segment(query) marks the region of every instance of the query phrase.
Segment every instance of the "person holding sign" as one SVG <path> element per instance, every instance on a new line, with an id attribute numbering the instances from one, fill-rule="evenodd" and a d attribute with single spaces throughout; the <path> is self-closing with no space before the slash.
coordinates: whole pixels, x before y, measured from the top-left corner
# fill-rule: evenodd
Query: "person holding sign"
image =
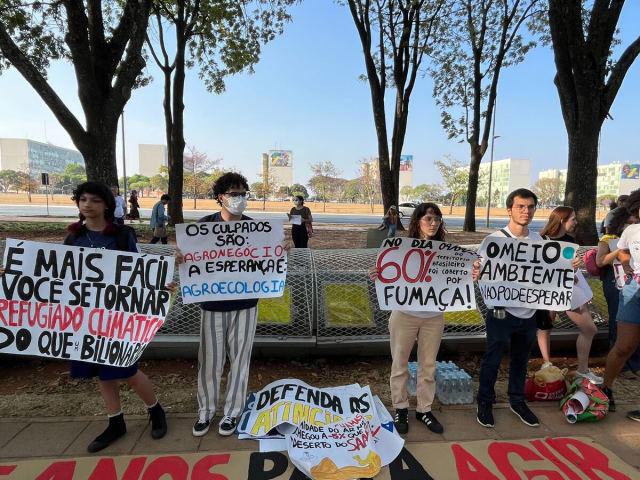
<path id="1" fill-rule="evenodd" d="M 609 398 L 609 411 L 615 411 L 615 405 L 612 388 L 615 380 L 626 362 L 640 344 L 640 224 L 635 224 L 627 227 L 622 234 L 617 244 L 618 252 L 618 259 L 625 265 L 629 265 L 633 271 L 632 277 L 628 278 L 620 294 L 619 307 L 617 315 L 617 326 L 618 334 L 614 345 L 607 357 L 604 378 L 604 386 L 603 391 Z M 628 212 L 640 218 L 640 190 L 636 190 L 631 193 L 627 203 Z M 628 417 L 633 420 L 640 421 L 640 410 L 635 410 L 628 413 Z"/>
<path id="2" fill-rule="evenodd" d="M 625 285 L 627 275 L 631 276 L 633 272 L 629 265 L 623 265 L 618 259 L 619 251 L 617 247 L 618 241 L 624 230 L 630 225 L 638 223 L 638 219 L 635 215 L 631 215 L 625 208 L 616 208 L 612 213 L 604 236 L 600 239 L 596 256 L 596 264 L 602 271 L 601 277 L 604 295 L 607 302 L 609 325 L 609 343 L 610 347 L 614 346 L 617 336 L 617 326 L 616 317 L 618 312 L 620 291 Z M 626 362 L 620 375 L 632 379 L 640 378 L 640 346 Z"/>
<path id="3" fill-rule="evenodd" d="M 105 403 L 108 417 L 108 428 L 89 444 L 88 451 L 93 453 L 104 449 L 126 433 L 126 426 L 120 400 L 119 387 L 120 381 L 126 381 L 142 400 L 147 407 L 151 424 L 151 436 L 155 439 L 163 438 L 167 431 L 165 413 L 154 392 L 152 384 L 146 375 L 135 364 L 130 367 L 116 367 L 72 360 L 70 372 L 71 377 L 89 379 L 97 376 L 100 393 Z M 116 205 L 114 196 L 107 186 L 98 182 L 86 182 L 79 185 L 73 192 L 73 199 L 78 207 L 80 220 L 69 226 L 69 232 L 63 244 L 72 246 L 138 252 L 135 234 L 131 227 L 116 224 L 114 216 Z M 174 289 L 173 284 L 167 288 Z"/>
<path id="4" fill-rule="evenodd" d="M 492 406 L 496 399 L 495 386 L 503 352 L 510 347 L 511 355 L 508 392 L 511 411 L 515 413 L 528 426 L 539 426 L 539 420 L 525 402 L 525 383 L 530 352 L 536 338 L 536 309 L 521 307 L 511 307 L 505 308 L 498 305 L 488 311 L 486 321 L 487 349 L 483 357 L 479 377 L 479 388 L 477 398 L 477 422 L 486 427 L 494 427 L 494 420 Z M 534 216 L 538 201 L 536 195 L 528 189 L 521 188 L 510 193 L 506 200 L 506 204 L 509 221 L 506 227 L 489 236 L 509 237 L 525 240 L 543 240 L 540 235 L 527 228 Z M 479 270 L 474 268 L 473 275 L 476 281 L 479 276 Z"/>
<path id="5" fill-rule="evenodd" d="M 304 198 L 300 195 L 294 196 L 294 205 L 289 212 L 288 217 L 292 224 L 292 228 L 291 233 L 295 248 L 308 248 L 308 238 L 309 240 L 308 226 L 312 225 L 313 219 L 310 209 L 304 205 Z"/>
<path id="6" fill-rule="evenodd" d="M 404 434 L 408 432 L 408 361 L 416 339 L 418 343 L 417 352 L 418 357 L 416 418 L 434 433 L 443 433 L 444 429 L 431 410 L 436 391 L 435 376 L 435 363 L 444 328 L 444 317 L 442 312 L 422 311 L 407 311 L 393 310 L 389 320 L 389 326 L 392 361 L 390 381 L 392 404 L 396 411 L 394 423 L 399 433 Z M 408 238 L 444 241 L 446 232 L 441 211 L 435 203 L 422 203 L 414 211 L 409 225 Z M 378 267 L 374 267 L 368 272 L 372 280 L 379 280 L 382 273 Z"/>
<path id="7" fill-rule="evenodd" d="M 218 405 L 222 375 L 227 356 L 229 357 L 230 365 L 224 409 L 224 415 L 219 423 L 219 434 L 226 436 L 232 435 L 236 429 L 238 418 L 242 412 L 247 394 L 247 388 L 251 355 L 257 320 L 257 298 L 201 302 L 200 306 L 202 310 L 200 340 L 198 359 L 198 385 L 197 398 L 199 407 L 198 416 L 192 430 L 193 436 L 203 436 L 208 432 Z M 252 219 L 243 213 L 247 206 L 248 186 L 246 178 L 239 173 L 229 172 L 221 176 L 213 185 L 213 195 L 222 210 L 202 218 L 197 222 L 226 222 Z M 177 264 L 185 263 L 185 256 L 177 249 Z"/>
<path id="8" fill-rule="evenodd" d="M 576 343 L 578 366 L 575 375 L 585 378 L 596 384 L 601 384 L 603 379 L 592 372 L 588 367 L 590 348 L 597 329 L 587 305 L 594 295 L 585 278 L 579 270 L 580 258 L 576 257 L 572 263 L 576 272 L 571 301 L 571 309 L 565 312 L 571 321 L 578 327 L 579 333 Z M 546 239 L 575 243 L 575 239 L 571 235 L 575 230 L 577 223 L 575 212 L 570 206 L 561 206 L 554 209 L 551 213 L 548 221 L 539 234 Z M 538 322 L 537 342 L 544 361 L 542 368 L 552 365 L 550 358 L 550 334 L 553 327 L 553 320 L 556 312 L 548 312 L 548 316 L 543 320 Z"/>

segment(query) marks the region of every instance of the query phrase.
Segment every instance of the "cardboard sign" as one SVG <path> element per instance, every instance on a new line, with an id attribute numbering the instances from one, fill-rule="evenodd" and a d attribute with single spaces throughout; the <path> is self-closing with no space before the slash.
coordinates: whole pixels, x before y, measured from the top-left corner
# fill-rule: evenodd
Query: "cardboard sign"
<path id="1" fill-rule="evenodd" d="M 630 480 L 639 478 L 638 470 L 624 462 L 612 452 L 587 437 L 555 437 L 528 440 L 449 442 L 409 443 L 388 467 L 383 467 L 375 480 L 389 480 L 478 479 L 493 480 L 534 478 L 543 479 L 599 480 L 603 479 Z M 0 478 L 10 480 L 61 479 L 69 480 L 104 479 L 148 480 L 153 479 L 198 480 L 304 480 L 305 476 L 291 464 L 285 453 L 275 452 L 225 451 L 218 453 L 209 452 L 150 455 L 89 457 L 16 461 L 0 461 Z M 322 478 L 336 479 L 345 477 L 335 475 Z"/>
<path id="2" fill-rule="evenodd" d="M 476 253 L 454 244 L 445 242 L 397 237 L 386 239 L 379 249 L 376 264 L 379 271 L 379 276 L 375 283 L 380 310 L 430 311 L 435 312 L 472 310 L 476 308 L 474 289 L 471 273 L 473 262 L 478 259 Z"/>
<path id="3" fill-rule="evenodd" d="M 287 269 L 287 253 L 283 247 L 284 233 L 283 220 L 246 220 L 229 222 L 207 222 L 176 225 L 176 236 L 178 246 L 185 258 L 185 263 L 180 265 L 179 270 L 183 303 L 187 304 L 208 301 L 219 301 L 239 299 L 281 297 L 284 292 Z"/>
<path id="4" fill-rule="evenodd" d="M 572 264 L 578 247 L 572 243 L 556 241 L 532 241 L 492 236 L 487 236 L 478 249 L 483 261 L 480 271 L 478 284 L 485 303 L 490 309 L 495 306 L 510 307 L 519 307 L 557 311 L 565 311 L 571 309 L 572 295 L 575 275 Z"/>
<path id="5" fill-rule="evenodd" d="M 162 325 L 169 309 L 170 292 L 164 288 L 173 278 L 174 258 L 170 257 L 82 247 L 76 247 L 7 239 L 4 255 L 5 274 L 0 277 L 0 353 L 7 353 L 76 360 L 122 367 L 130 366 L 137 361 Z"/>

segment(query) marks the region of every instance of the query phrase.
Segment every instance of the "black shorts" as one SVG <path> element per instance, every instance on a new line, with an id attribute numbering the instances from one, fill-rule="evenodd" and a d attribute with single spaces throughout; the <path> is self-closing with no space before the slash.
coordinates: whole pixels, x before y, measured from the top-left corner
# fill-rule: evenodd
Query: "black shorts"
<path id="1" fill-rule="evenodd" d="M 536 317 L 536 324 L 538 329 L 543 330 L 551 330 L 553 327 L 553 322 L 550 313 L 552 312 L 545 310 L 537 310 L 535 315 Z"/>

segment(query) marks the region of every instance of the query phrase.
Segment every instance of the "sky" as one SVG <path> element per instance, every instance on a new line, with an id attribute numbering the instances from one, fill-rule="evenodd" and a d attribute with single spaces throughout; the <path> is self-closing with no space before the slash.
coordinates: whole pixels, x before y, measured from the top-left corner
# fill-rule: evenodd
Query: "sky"
<path id="1" fill-rule="evenodd" d="M 222 158 L 221 167 L 242 171 L 251 182 L 256 181 L 261 167 L 261 154 L 271 149 L 293 150 L 294 182 L 306 184 L 311 174 L 310 164 L 329 159 L 338 167 L 343 178 L 356 178 L 360 159 L 377 156 L 377 145 L 368 84 L 357 78 L 365 71 L 361 45 L 348 8 L 329 0 L 307 0 L 291 9 L 293 21 L 286 26 L 284 34 L 265 46 L 254 74 L 240 74 L 227 79 L 225 92 L 219 95 L 208 93 L 196 70 L 187 72 L 185 92 L 185 136 L 187 143 L 212 158 Z M 555 69 L 551 47 L 538 47 L 529 53 L 524 62 L 501 72 L 497 104 L 495 158 L 529 158 L 532 166 L 531 181 L 535 181 L 538 171 L 550 168 L 567 168 L 567 137 L 553 80 Z M 449 155 L 468 164 L 469 145 L 448 139 L 440 124 L 440 113 L 432 96 L 433 82 L 427 76 L 418 78 L 411 100 L 407 131 L 403 152 L 414 156 L 414 185 L 441 181 L 433 162 Z M 40 98 L 15 69 L 0 74 L 0 137 L 28 138 L 74 149 L 72 141 Z M 640 94 L 640 59 L 628 72 L 611 110 L 612 120 L 606 120 L 602 131 L 599 163 L 624 162 L 640 163 Z M 148 69 L 154 80 L 149 86 L 134 91 L 125 109 L 125 125 L 127 176 L 138 171 L 138 143 L 165 144 L 161 73 L 150 58 Z M 78 100 L 74 73 L 69 63 L 55 62 L 49 72 L 49 82 L 80 120 L 84 119 Z M 619 24 L 621 43 L 615 50 L 615 58 L 640 32 L 640 1 L 630 1 L 625 4 Z M 393 108 L 394 94 L 391 90 L 386 95 L 387 113 Z M 122 176 L 121 137 L 118 133 L 118 169 Z M 483 161 L 490 161 L 488 151 Z"/>

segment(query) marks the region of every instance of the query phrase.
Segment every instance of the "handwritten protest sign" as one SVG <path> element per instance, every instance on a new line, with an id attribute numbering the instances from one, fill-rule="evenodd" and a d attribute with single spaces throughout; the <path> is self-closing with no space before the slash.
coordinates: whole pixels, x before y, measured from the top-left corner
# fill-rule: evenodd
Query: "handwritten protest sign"
<path id="1" fill-rule="evenodd" d="M 316 429 L 337 423 L 351 422 L 354 417 L 360 416 L 370 424 L 371 439 L 381 460 L 381 465 L 386 465 L 393 461 L 401 450 L 404 442 L 395 429 L 391 417 L 380 400 L 372 395 L 370 388 L 355 384 L 344 386 L 324 388 L 316 388 L 296 379 L 283 379 L 271 383 L 258 392 L 250 394 L 240 419 L 237 431 L 241 439 L 249 438 L 268 441 L 283 448 L 290 448 L 289 436 L 295 434 L 296 428 L 305 423 L 304 429 Z M 346 451 L 353 447 L 348 444 L 338 447 Z M 285 443 L 276 443 L 275 438 L 286 439 Z M 303 451 L 295 454 L 305 456 Z"/>
<path id="2" fill-rule="evenodd" d="M 305 422 L 301 423 L 292 434 L 287 436 L 288 447 L 287 452 L 292 463 L 303 473 L 313 480 L 323 480 L 345 478 L 371 478 L 377 475 L 382 467 L 382 460 L 375 448 L 374 435 L 378 433 L 373 431 L 370 423 L 362 415 L 358 414 L 346 421 L 315 427 Z"/>
<path id="3" fill-rule="evenodd" d="M 477 258 L 476 253 L 457 245 L 445 242 L 397 237 L 384 240 L 379 250 L 376 263 L 380 275 L 375 283 L 378 301 L 381 310 L 434 311 L 434 312 L 471 310 L 476 308 L 474 289 L 471 274 L 472 265 Z"/>
<path id="4" fill-rule="evenodd" d="M 7 239 L 4 257 L 5 274 L 0 277 L 0 352 L 75 360 L 124 367 L 135 363 L 163 324 L 169 308 L 170 294 L 164 287 L 172 280 L 174 260 L 168 257 L 100 249 L 67 246 Z"/>
<path id="5" fill-rule="evenodd" d="M 612 263 L 612 267 L 616 283 L 616 288 L 620 290 L 625 286 L 626 280 L 626 274 L 624 270 L 623 264 L 616 258 Z M 618 238 L 608 240 L 609 249 L 611 253 L 617 249 Z"/>
<path id="6" fill-rule="evenodd" d="M 533 241 L 489 236 L 484 239 L 479 251 L 484 260 L 480 270 L 478 285 L 486 305 L 491 308 L 495 306 L 518 307 L 556 311 L 565 311 L 571 308 L 572 295 L 575 274 L 573 269 L 572 262 L 578 247 L 573 243 L 554 241 Z"/>
<path id="7" fill-rule="evenodd" d="M 185 258 L 185 262 L 179 266 L 179 271 L 183 303 L 187 304 L 208 301 L 217 301 L 239 299 L 281 297 L 284 292 L 287 269 L 287 254 L 282 244 L 284 239 L 283 220 L 278 220 L 215 222 L 205 222 L 176 225 L 176 237 L 178 246 Z"/>

